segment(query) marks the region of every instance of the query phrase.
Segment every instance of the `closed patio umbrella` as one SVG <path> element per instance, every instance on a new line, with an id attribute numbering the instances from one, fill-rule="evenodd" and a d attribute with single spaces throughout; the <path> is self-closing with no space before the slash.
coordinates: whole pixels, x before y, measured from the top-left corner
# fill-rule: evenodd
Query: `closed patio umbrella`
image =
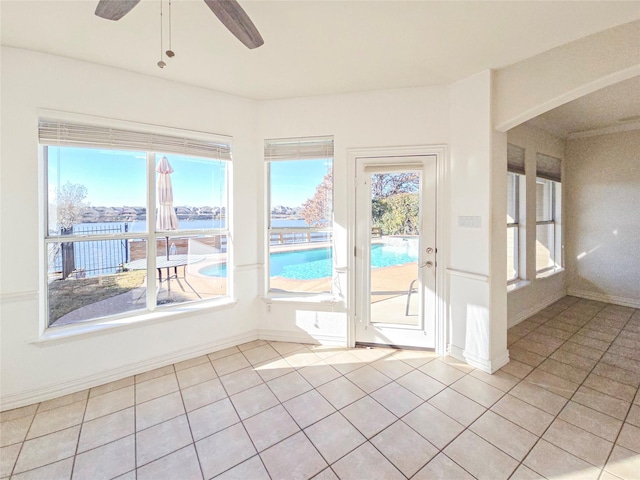
<path id="1" fill-rule="evenodd" d="M 178 229 L 178 220 L 173 205 L 173 197 L 172 184 L 170 175 L 174 171 L 169 163 L 167 158 L 164 155 L 155 169 L 158 174 L 157 181 L 157 203 L 158 205 L 156 227 L 157 230 L 174 230 Z M 167 236 L 166 249 L 167 260 L 169 258 L 169 253 L 168 238 Z"/>

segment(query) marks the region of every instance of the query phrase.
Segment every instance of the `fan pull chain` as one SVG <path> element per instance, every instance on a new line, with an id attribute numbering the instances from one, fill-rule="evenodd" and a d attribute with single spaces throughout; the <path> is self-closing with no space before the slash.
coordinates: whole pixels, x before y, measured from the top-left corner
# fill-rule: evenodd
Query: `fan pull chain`
<path id="1" fill-rule="evenodd" d="M 169 0 L 168 5 L 169 28 L 169 49 L 165 52 L 167 56 L 167 57 L 171 58 L 175 56 L 175 52 L 172 51 L 171 41 L 172 37 L 172 23 L 171 14 L 172 10 L 171 5 L 171 0 Z"/>
<path id="2" fill-rule="evenodd" d="M 163 8 L 162 4 L 163 2 L 164 1 L 160 0 L 160 59 L 157 63 L 158 68 L 163 68 L 167 65 L 166 64 L 163 60 L 163 47 L 162 43 L 163 39 Z"/>

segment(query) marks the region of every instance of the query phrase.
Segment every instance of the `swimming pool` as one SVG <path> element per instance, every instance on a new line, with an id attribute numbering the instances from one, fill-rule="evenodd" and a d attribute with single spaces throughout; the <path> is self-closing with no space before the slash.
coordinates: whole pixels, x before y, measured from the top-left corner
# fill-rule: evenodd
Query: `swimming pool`
<path id="1" fill-rule="evenodd" d="M 330 277 L 332 273 L 332 248 L 323 248 L 277 253 L 270 254 L 270 277 L 281 277 L 299 280 L 309 280 Z M 417 261 L 417 253 L 406 247 L 399 247 L 380 244 L 373 244 L 371 250 L 371 260 L 372 268 L 379 268 L 404 264 Z M 199 271 L 202 275 L 221 277 L 225 277 L 227 273 L 226 264 L 207 266 Z"/>

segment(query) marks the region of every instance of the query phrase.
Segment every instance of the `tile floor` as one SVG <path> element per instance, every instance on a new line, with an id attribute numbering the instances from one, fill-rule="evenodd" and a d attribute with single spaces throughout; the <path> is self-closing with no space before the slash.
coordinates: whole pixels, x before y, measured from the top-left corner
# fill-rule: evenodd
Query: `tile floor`
<path id="1" fill-rule="evenodd" d="M 275 342 L 257 341 L 158 369 L 92 389 L 1 414 L 1 478 L 24 479 L 213 479 L 424 479 L 632 479 L 640 479 L 640 310 L 566 297 L 508 331 L 512 362 L 492 376 L 455 361 L 426 352 L 379 349 L 347 349 Z"/>

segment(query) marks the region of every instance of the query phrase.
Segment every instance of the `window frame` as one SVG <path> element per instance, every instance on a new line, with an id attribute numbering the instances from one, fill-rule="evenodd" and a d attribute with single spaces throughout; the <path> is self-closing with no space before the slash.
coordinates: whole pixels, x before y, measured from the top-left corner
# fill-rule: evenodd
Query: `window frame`
<path id="1" fill-rule="evenodd" d="M 522 280 L 520 265 L 521 254 L 520 241 L 520 217 L 521 213 L 520 190 L 521 179 L 522 175 L 518 173 L 508 171 L 507 173 L 508 179 L 511 175 L 514 186 L 514 201 L 515 217 L 514 222 L 507 222 L 507 231 L 510 229 L 515 229 L 514 240 L 515 247 L 514 252 L 513 264 L 515 272 L 515 276 L 507 279 L 507 285 L 509 286 Z"/>
<path id="2" fill-rule="evenodd" d="M 49 147 L 106 149 L 104 145 L 78 144 L 59 144 L 38 140 L 38 148 L 41 172 L 39 186 L 41 232 L 39 236 L 42 247 L 40 263 L 41 281 L 41 331 L 64 331 L 70 329 L 84 330 L 88 326 L 123 319 L 130 319 L 125 324 L 134 323 L 158 311 L 168 312 L 177 311 L 181 308 L 198 309 L 234 302 L 233 275 L 234 256 L 233 251 L 233 213 L 232 196 L 233 162 L 231 157 L 232 145 L 231 137 L 159 126 L 44 110 L 39 110 L 39 122 L 59 121 L 106 129 L 113 128 L 142 134 L 170 136 L 179 139 L 185 138 L 185 145 L 191 139 L 201 143 L 222 142 L 229 150 L 227 159 L 204 156 L 189 152 L 150 150 L 113 146 L 110 150 L 126 152 L 144 152 L 146 165 L 146 227 L 144 232 L 128 232 L 90 235 L 73 233 L 69 235 L 51 234 L 49 228 L 49 191 L 48 187 L 49 169 Z M 141 239 L 146 242 L 147 269 L 146 302 L 140 309 L 109 315 L 101 316 L 61 326 L 50 326 L 48 277 L 49 273 L 48 250 L 50 244 L 61 243 L 62 238 L 65 243 Z M 156 230 L 156 216 L 148 213 L 156 211 L 156 160 L 166 154 L 216 161 L 225 162 L 224 194 L 225 202 L 225 228 Z M 209 298 L 196 299 L 174 304 L 157 305 L 157 276 L 156 272 L 157 242 L 166 237 L 192 238 L 218 236 L 226 236 L 226 261 L 227 267 L 226 284 L 226 294 Z"/>
<path id="3" fill-rule="evenodd" d="M 264 289 L 266 298 L 278 297 L 282 298 L 321 297 L 334 294 L 334 279 L 336 275 L 336 268 L 335 253 L 333 253 L 331 260 L 331 277 L 330 288 L 328 292 L 314 292 L 276 291 L 271 289 L 271 240 L 273 235 L 296 235 L 300 234 L 305 235 L 316 233 L 325 233 L 329 235 L 329 248 L 335 252 L 334 219 L 335 206 L 334 183 L 332 187 L 331 204 L 331 218 L 327 227 L 272 227 L 272 209 L 271 200 L 272 196 L 271 173 L 271 163 L 293 162 L 311 160 L 326 160 L 330 159 L 332 176 L 335 172 L 335 166 L 333 150 L 333 136 L 323 136 L 321 137 L 302 137 L 283 139 L 265 139 L 265 154 L 264 158 L 265 170 L 265 226 L 265 254 Z M 294 143 L 299 141 L 300 143 L 313 142 L 315 138 L 320 141 L 330 139 L 331 147 L 331 155 L 318 158 L 306 155 L 306 152 L 302 152 L 299 158 L 294 158 L 291 152 L 286 152 L 282 159 L 275 154 L 274 158 L 270 158 L 267 145 L 270 141 L 276 143 L 280 141 Z"/>
<path id="4" fill-rule="evenodd" d="M 555 271 L 562 268 L 562 259 L 560 249 L 561 244 L 558 230 L 559 222 L 558 222 L 560 203 L 558 199 L 561 182 L 536 176 L 536 184 L 540 183 L 548 183 L 549 187 L 550 197 L 549 201 L 550 219 L 546 220 L 538 220 L 537 215 L 538 197 L 536 193 L 536 245 L 538 241 L 537 228 L 539 226 L 552 225 L 552 232 L 550 236 L 552 244 L 549 249 L 551 260 L 553 264 L 541 269 L 536 268 L 536 277 L 543 276 L 549 272 Z"/>

